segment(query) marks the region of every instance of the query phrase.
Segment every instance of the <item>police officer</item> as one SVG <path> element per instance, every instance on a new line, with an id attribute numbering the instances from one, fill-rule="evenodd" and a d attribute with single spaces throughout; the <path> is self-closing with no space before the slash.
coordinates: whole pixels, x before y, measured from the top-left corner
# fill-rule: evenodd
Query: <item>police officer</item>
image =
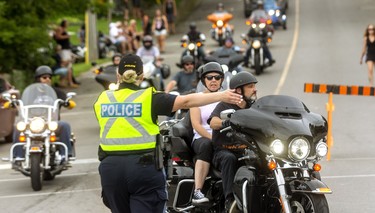
<path id="1" fill-rule="evenodd" d="M 108 90 L 101 93 L 94 105 L 94 109 L 100 128 L 99 160 L 101 161 L 99 168 L 101 179 L 103 202 L 113 212 L 125 212 L 160 213 L 165 211 L 165 205 L 167 200 L 166 181 L 164 170 L 159 167 L 155 157 L 155 153 L 159 131 L 157 123 L 157 115 L 171 116 L 173 112 L 181 108 L 186 108 L 204 105 L 218 101 L 225 101 L 229 103 L 237 103 L 241 101 L 241 95 L 235 94 L 233 90 L 229 90 L 222 92 L 202 94 L 196 93 L 184 96 L 177 96 L 155 91 L 154 88 L 140 89 L 139 85 L 143 78 L 143 65 L 139 56 L 130 54 L 123 57 L 120 62 L 117 73 L 120 82 L 119 89 L 115 91 Z"/>

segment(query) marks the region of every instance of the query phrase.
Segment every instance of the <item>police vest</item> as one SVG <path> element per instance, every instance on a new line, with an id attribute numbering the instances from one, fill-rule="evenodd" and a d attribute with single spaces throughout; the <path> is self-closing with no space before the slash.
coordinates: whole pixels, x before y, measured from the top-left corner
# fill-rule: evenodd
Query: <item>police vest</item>
<path id="1" fill-rule="evenodd" d="M 103 151 L 145 151 L 156 148 L 156 137 L 159 133 L 159 127 L 153 122 L 151 112 L 153 88 L 149 88 L 144 90 L 136 90 L 124 89 L 116 91 L 109 91 L 111 90 L 103 91 L 94 105 L 94 110 L 100 126 L 100 145 Z"/>

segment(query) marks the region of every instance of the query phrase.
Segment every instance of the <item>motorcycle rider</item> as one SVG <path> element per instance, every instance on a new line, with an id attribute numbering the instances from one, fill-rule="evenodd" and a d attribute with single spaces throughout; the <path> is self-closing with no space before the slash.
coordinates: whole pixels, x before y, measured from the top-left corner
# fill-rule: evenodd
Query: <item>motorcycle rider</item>
<path id="1" fill-rule="evenodd" d="M 264 27 L 266 28 L 261 29 L 260 33 L 256 32 L 253 28 L 250 28 L 247 34 L 248 38 L 261 37 L 261 39 L 263 50 L 265 56 L 268 60 L 268 63 L 270 66 L 275 63 L 275 61 L 272 56 L 267 44 L 268 30 L 269 32 L 268 26 Z M 262 2 L 261 0 L 257 2 L 257 9 L 253 11 L 249 19 L 253 21 L 251 22 L 255 22 L 258 20 L 263 19 L 267 19 L 270 17 L 269 16 L 266 12 L 263 7 L 263 0 Z M 251 56 L 251 51 L 252 47 L 251 44 L 246 53 L 244 58 L 244 62 L 243 66 L 248 67 L 249 67 L 248 61 Z"/>
<path id="2" fill-rule="evenodd" d="M 224 16 L 226 14 L 230 15 L 232 18 L 232 16 L 233 15 L 226 10 L 225 11 L 224 4 L 220 2 L 220 3 L 217 4 L 217 7 L 215 11 L 209 15 L 208 20 L 212 20 L 210 19 L 214 17 L 217 16 Z M 234 25 L 227 24 L 227 29 L 230 33 L 231 36 L 234 32 Z M 214 38 L 215 38 L 215 30 L 213 29 L 210 30 L 211 34 L 211 37 Z M 212 16 L 214 16 L 213 17 L 209 17 Z"/>
<path id="3" fill-rule="evenodd" d="M 187 93 L 190 91 L 196 90 L 195 89 L 197 85 L 197 75 L 194 63 L 194 58 L 190 55 L 185 55 L 184 57 L 183 55 L 181 62 L 183 69 L 183 70 L 175 74 L 175 75 L 172 80 L 168 83 L 166 87 L 165 92 L 168 93 L 173 90 L 173 88 L 177 87 L 177 92 L 181 93 L 179 94 Z"/>
<path id="4" fill-rule="evenodd" d="M 209 199 L 200 191 L 203 187 L 204 183 L 209 171 L 210 165 L 212 158 L 213 151 L 212 144 L 212 130 L 207 122 L 207 118 L 209 117 L 211 113 L 218 103 L 218 102 L 199 107 L 195 107 L 190 109 L 190 117 L 192 126 L 194 131 L 194 135 L 193 140 L 191 146 L 195 154 L 194 160 L 196 158 L 194 169 L 195 188 L 193 196 L 192 203 L 200 203 L 209 202 Z M 216 62 L 209 62 L 203 66 L 200 75 L 200 80 L 205 88 L 204 93 L 212 93 L 217 92 L 221 89 L 224 78 L 224 73 L 222 68 L 220 64 Z"/>
<path id="5" fill-rule="evenodd" d="M 169 116 L 179 109 L 201 106 L 222 100 L 233 103 L 240 101 L 241 96 L 232 91 L 218 92 L 214 94 L 206 94 L 196 93 L 183 96 L 177 96 L 156 91 L 152 88 L 140 89 L 139 85 L 143 79 L 143 64 L 139 56 L 128 54 L 121 59 L 117 73 L 120 79 L 120 85 L 118 90 L 114 91 L 107 90 L 101 93 L 94 105 L 95 113 L 100 126 L 100 136 L 99 157 L 100 163 L 99 170 L 101 181 L 103 200 L 104 204 L 114 213 L 125 212 L 159 213 L 164 212 L 167 199 L 165 171 L 162 167 L 163 162 L 159 160 L 156 149 L 158 140 L 159 130 L 157 123 L 157 116 L 162 115 Z M 120 110 L 122 104 L 127 110 Z M 114 112 L 112 107 L 116 108 Z"/>
<path id="6" fill-rule="evenodd" d="M 50 67 L 45 65 L 42 65 L 37 68 L 34 75 L 36 84 L 37 83 L 42 83 L 47 84 L 53 88 L 56 94 L 58 99 L 66 100 L 67 97 L 65 92 L 51 85 L 52 71 Z M 65 121 L 60 120 L 60 115 L 59 113 L 58 128 L 56 134 L 65 145 L 67 146 L 68 150 L 68 157 L 76 157 L 73 154 L 72 149 L 72 145 L 70 141 L 71 133 L 71 127 L 69 123 Z M 23 160 L 24 156 L 24 154 L 21 146 L 16 146 L 14 150 L 15 161 Z M 18 141 L 19 134 L 18 130 L 14 131 L 14 135 L 13 141 L 16 142 Z M 63 156 L 62 161 L 63 162 L 67 160 L 66 158 L 66 154 L 64 149 L 61 150 L 61 155 Z M 70 99 L 70 104 L 75 105 L 75 103 L 71 100 Z"/>
<path id="7" fill-rule="evenodd" d="M 183 36 L 181 40 L 183 42 L 188 42 L 186 43 L 193 42 L 193 43 L 202 42 L 202 43 L 206 40 L 206 36 L 204 34 L 197 30 L 197 27 L 195 22 L 191 22 L 189 25 L 189 29 L 191 29 L 184 35 Z M 205 53 L 203 45 L 199 47 L 198 48 L 198 57 L 199 61 L 203 61 L 205 57 Z M 182 54 L 182 56 L 186 55 L 188 50 L 186 49 Z"/>
<path id="8" fill-rule="evenodd" d="M 256 86 L 257 80 L 250 72 L 240 72 L 230 80 L 230 89 L 235 89 L 235 92 L 243 96 L 243 100 L 237 104 L 228 104 L 221 102 L 217 105 L 208 120 L 208 122 L 213 130 L 212 135 L 212 140 L 214 145 L 213 166 L 221 171 L 224 194 L 226 199 L 225 206 L 226 210 L 228 211 L 234 199 L 232 188 L 235 174 L 238 168 L 238 157 L 240 157 L 243 150 L 243 147 L 235 145 L 230 137 L 227 136 L 227 132 L 220 132 L 220 130 L 228 126 L 229 126 L 229 120 L 220 120 L 220 114 L 223 110 L 230 109 L 238 110 L 241 109 L 250 108 L 257 98 L 257 91 Z"/>

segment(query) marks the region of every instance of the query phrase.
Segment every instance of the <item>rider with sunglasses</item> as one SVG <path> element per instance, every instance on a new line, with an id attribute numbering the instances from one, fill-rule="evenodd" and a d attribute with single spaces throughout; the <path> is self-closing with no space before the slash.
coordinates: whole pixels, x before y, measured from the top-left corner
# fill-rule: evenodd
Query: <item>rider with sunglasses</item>
<path id="1" fill-rule="evenodd" d="M 182 57 L 181 62 L 183 69 L 183 70 L 177 73 L 168 84 L 166 87 L 165 92 L 167 93 L 171 91 L 176 87 L 176 91 L 180 93 L 181 94 L 185 94 L 189 93 L 194 92 L 197 84 L 197 76 L 195 67 L 194 62 L 194 58 L 190 55 L 186 55 Z"/>
<path id="2" fill-rule="evenodd" d="M 199 107 L 195 107 L 190 109 L 190 118 L 194 133 L 193 142 L 192 140 L 191 146 L 195 154 L 195 163 L 194 170 L 195 188 L 192 201 L 193 204 L 198 204 L 202 203 L 209 202 L 209 199 L 205 196 L 201 190 L 203 187 L 206 177 L 207 177 L 212 159 L 213 150 L 212 145 L 212 130 L 207 122 L 207 120 L 211 113 L 218 103 L 219 102 L 214 103 Z M 210 62 L 199 68 L 200 80 L 204 87 L 205 87 L 203 93 L 213 93 L 218 91 L 222 88 L 222 84 L 224 79 L 224 73 L 222 68 L 220 64 L 216 62 Z"/>

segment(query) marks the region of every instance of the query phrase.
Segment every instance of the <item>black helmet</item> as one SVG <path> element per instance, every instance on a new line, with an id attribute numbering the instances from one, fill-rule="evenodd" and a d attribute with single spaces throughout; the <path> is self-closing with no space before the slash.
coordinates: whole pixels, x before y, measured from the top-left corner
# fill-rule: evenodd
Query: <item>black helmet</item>
<path id="1" fill-rule="evenodd" d="M 195 22 L 191 22 L 189 25 L 190 30 L 196 30 L 197 27 Z"/>
<path id="2" fill-rule="evenodd" d="M 153 40 L 152 36 L 148 35 L 147 35 L 143 38 L 142 43 L 143 41 L 143 45 L 146 49 L 150 49 L 151 48 L 153 44 Z"/>
<path id="3" fill-rule="evenodd" d="M 248 84 L 252 83 L 256 83 L 258 82 L 256 78 L 250 73 L 245 71 L 241 72 L 237 73 L 239 74 L 234 75 L 230 81 L 230 89 L 235 89 Z"/>
<path id="4" fill-rule="evenodd" d="M 224 4 L 222 3 L 218 3 L 217 6 L 217 10 L 222 9 L 224 9 Z"/>
<path id="5" fill-rule="evenodd" d="M 181 60 L 181 64 L 183 65 L 187 63 L 193 63 L 194 61 L 194 60 L 193 56 L 189 55 L 184 55 L 186 56 L 183 56 Z"/>
<path id="6" fill-rule="evenodd" d="M 35 74 L 36 75 L 34 75 L 36 79 L 43 75 L 48 75 L 52 76 L 53 74 L 53 73 L 50 67 L 46 65 L 41 65 L 43 66 L 40 66 L 36 69 Z"/>
<path id="7" fill-rule="evenodd" d="M 199 77 L 203 85 L 207 88 L 205 83 L 204 78 L 206 74 L 211 72 L 215 72 L 223 76 L 224 78 L 224 73 L 222 68 L 220 64 L 216 62 L 210 62 L 203 65 L 198 69 L 199 75 Z M 224 81 L 221 81 L 221 85 L 223 82 Z"/>

